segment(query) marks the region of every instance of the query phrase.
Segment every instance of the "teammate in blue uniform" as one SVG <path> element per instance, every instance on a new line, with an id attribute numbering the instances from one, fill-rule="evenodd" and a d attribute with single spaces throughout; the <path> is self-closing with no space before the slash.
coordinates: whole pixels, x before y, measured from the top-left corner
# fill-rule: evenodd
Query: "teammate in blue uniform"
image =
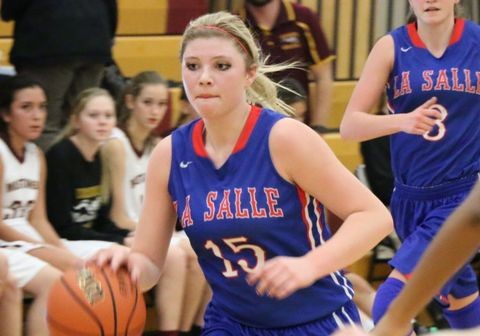
<path id="1" fill-rule="evenodd" d="M 377 336 L 406 336 L 411 326 L 411 320 L 419 313 L 450 277 L 462 267 L 466 260 L 470 259 L 472 254 L 477 252 L 480 241 L 480 193 L 480 181 L 476 185 L 467 198 L 452 214 L 447 220 L 428 248 L 418 264 L 414 274 L 398 297 L 393 301 L 388 310 L 371 334 Z M 480 326 L 468 330 L 444 331 L 435 333 L 435 336 L 463 336 L 480 334 Z M 351 327 L 338 332 L 334 336 L 365 336 L 369 334 L 357 327 Z"/>
<path id="2" fill-rule="evenodd" d="M 362 141 L 385 135 L 391 135 L 392 164 L 395 180 L 395 190 L 390 204 L 396 230 L 402 242 L 402 246 L 390 263 L 394 269 L 377 294 L 373 311 L 374 319 L 378 320 L 383 315 L 389 304 L 400 292 L 424 251 L 447 217 L 464 199 L 478 178 L 480 151 L 480 27 L 475 23 L 456 17 L 455 7 L 459 0 L 409 0 L 416 20 L 393 31 L 379 40 L 372 50 L 348 105 L 341 126 L 341 134 L 346 138 Z M 475 274 L 470 266 L 466 266 L 445 285 L 438 298 L 445 305 L 444 314 L 452 328 L 461 329 L 480 325 L 480 304 Z M 368 114 L 374 107 L 386 86 L 390 114 L 385 116 Z"/>
<path id="3" fill-rule="evenodd" d="M 114 248 L 96 255 L 99 265 L 109 262 L 115 268 L 126 264 L 135 280 L 144 288 L 152 287 L 160 275 L 168 245 L 177 216 L 185 229 L 213 292 L 213 297 L 206 311 L 204 335 L 329 335 L 336 329 L 359 321 L 358 312 L 352 301 L 353 292 L 350 284 L 339 270 L 357 260 L 391 231 L 392 221 L 387 209 L 337 159 L 320 136 L 304 124 L 270 109 L 285 111 L 288 107 L 276 98 L 276 85 L 266 77 L 265 72 L 283 68 L 279 66 L 265 67 L 251 33 L 239 18 L 229 13 L 221 12 L 203 16 L 190 23 L 184 34 L 181 47 L 182 77 L 188 98 L 201 118 L 182 127 L 156 145 L 149 164 L 144 205 L 131 252 L 125 248 Z M 345 221 L 343 225 L 332 238 L 324 219 L 323 204 Z M 262 109 L 249 103 L 262 104 Z"/>

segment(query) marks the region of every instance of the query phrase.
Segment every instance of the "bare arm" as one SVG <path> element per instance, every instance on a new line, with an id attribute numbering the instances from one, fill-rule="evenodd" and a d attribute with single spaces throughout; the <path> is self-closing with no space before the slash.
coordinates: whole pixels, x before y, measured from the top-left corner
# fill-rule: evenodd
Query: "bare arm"
<path id="1" fill-rule="evenodd" d="M 363 256 L 393 229 L 391 214 L 378 199 L 341 164 L 321 137 L 305 125 L 293 119 L 283 119 L 274 126 L 270 135 L 270 149 L 274 164 L 280 175 L 307 193 L 313 196 L 345 222 L 331 239 L 300 258 L 279 257 L 266 261 L 264 269 L 249 278 L 252 284 L 260 281 L 257 287 L 260 293 L 267 291 L 272 295 L 281 298 L 289 295 L 299 288 L 306 287 L 318 279 L 351 264 Z M 280 268 L 283 273 L 290 272 L 293 279 L 289 283 L 289 288 L 278 283 L 273 274 L 278 274 Z"/>
<path id="2" fill-rule="evenodd" d="M 134 231 L 136 228 L 137 223 L 127 216 L 125 202 L 125 192 L 128 192 L 124 189 L 125 167 L 125 149 L 123 143 L 118 139 L 111 139 L 102 146 L 101 154 L 102 158 L 102 167 L 108 174 L 112 205 L 110 212 L 110 216 L 112 220 L 118 227 Z"/>
<path id="3" fill-rule="evenodd" d="M 383 93 L 393 66 L 394 60 L 394 46 L 393 39 L 390 35 L 386 35 L 377 42 L 371 51 L 364 66 L 361 76 L 353 92 L 348 104 L 340 126 L 340 131 L 343 138 L 358 141 L 363 141 L 403 131 L 412 134 L 421 135 L 431 130 L 435 123 L 435 119 L 441 119 L 441 114 L 438 110 L 429 108 L 437 102 L 434 96 L 412 111 L 397 111 L 400 112 L 410 112 L 385 115 L 377 115 L 369 114 L 374 109 Z"/>
<path id="4" fill-rule="evenodd" d="M 330 59 L 315 65 L 310 68 L 312 74 L 315 79 L 316 84 L 315 89 L 315 108 L 312 112 L 310 123 L 312 125 L 319 125 L 326 126 L 331 107 L 332 94 L 333 88 L 332 63 Z"/>
<path id="5" fill-rule="evenodd" d="M 416 267 L 413 275 L 402 292 L 392 304 L 384 317 L 380 322 L 374 332 L 375 335 L 386 335 L 393 336 L 406 334 L 410 327 L 410 322 L 441 288 L 444 284 L 475 252 L 480 244 L 480 182 L 475 187 L 461 206 L 457 208 L 447 220 L 425 253 Z"/>
<path id="6" fill-rule="evenodd" d="M 170 174 L 170 165 L 172 154 L 172 146 L 171 137 L 167 137 L 156 146 L 153 152 L 148 166 L 146 183 L 146 187 L 144 205 L 137 229 L 132 249 L 132 253 L 146 257 L 147 261 L 142 263 L 143 267 L 139 279 L 142 288 L 149 288 L 154 286 L 158 281 L 163 266 L 174 228 L 176 219 L 176 215 L 168 189 L 168 181 Z"/>
<path id="7" fill-rule="evenodd" d="M 351 264 L 363 256 L 384 237 L 391 232 L 393 227 L 391 216 L 383 204 L 350 172 L 340 163 L 326 143 L 316 134 L 299 123 L 292 120 L 283 120 L 277 124 L 272 132 L 271 146 L 275 164 L 281 175 L 300 187 L 304 191 L 313 196 L 344 221 L 342 225 L 334 236 L 325 244 L 311 252 L 311 260 L 316 262 L 317 278 Z"/>

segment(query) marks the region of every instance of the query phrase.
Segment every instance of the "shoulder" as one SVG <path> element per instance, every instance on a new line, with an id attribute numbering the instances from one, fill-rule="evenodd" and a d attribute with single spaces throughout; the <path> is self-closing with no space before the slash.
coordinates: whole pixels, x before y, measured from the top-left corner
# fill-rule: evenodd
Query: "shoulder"
<path id="1" fill-rule="evenodd" d="M 301 4 L 295 3 L 291 3 L 285 5 L 287 9 L 287 12 L 289 16 L 292 14 L 288 12 L 289 5 L 291 10 L 294 14 L 294 21 L 299 22 L 306 24 L 311 27 L 315 27 L 318 29 L 320 26 L 320 22 L 319 15 L 307 6 Z"/>
<path id="2" fill-rule="evenodd" d="M 125 149 L 125 146 L 123 141 L 119 138 L 111 138 L 104 143 L 101 148 L 101 154 L 111 156 L 109 155 L 114 155 L 122 153 L 124 153 Z"/>
<path id="3" fill-rule="evenodd" d="M 277 121 L 272 128 L 269 137 L 269 141 L 271 149 L 277 149 L 283 152 L 297 151 L 301 147 L 306 144 L 309 139 L 314 139 L 318 140 L 319 136 L 315 131 L 305 124 L 292 118 L 285 117 Z"/>
<path id="4" fill-rule="evenodd" d="M 305 167 L 309 165 L 312 158 L 329 158 L 331 150 L 322 138 L 315 131 L 305 124 L 292 118 L 285 118 L 278 121 L 273 127 L 270 133 L 269 140 L 269 147 L 272 160 L 279 174 L 289 181 L 293 181 L 293 176 L 297 167 Z"/>
<path id="5" fill-rule="evenodd" d="M 169 160 L 171 159 L 172 149 L 172 135 L 169 135 L 158 142 L 152 152 L 152 159 Z"/>
<path id="6" fill-rule="evenodd" d="M 111 134 L 110 139 L 122 138 L 120 139 L 122 139 L 127 137 L 124 131 L 121 129 L 117 127 L 114 127 Z"/>
<path id="7" fill-rule="evenodd" d="M 154 175 L 154 178 L 167 182 L 169 178 L 172 159 L 172 136 L 168 136 L 164 138 L 155 146 L 148 164 L 149 166 L 147 175 Z"/>
<path id="8" fill-rule="evenodd" d="M 290 117 L 285 117 L 280 119 L 274 124 L 270 133 L 270 143 L 278 143 L 282 145 L 290 146 L 295 143 L 302 140 L 306 137 L 313 135 L 317 137 L 318 135 L 315 131 L 303 123 Z"/>
<path id="9" fill-rule="evenodd" d="M 393 62 L 395 51 L 395 45 L 394 40 L 391 34 L 387 34 L 378 39 L 375 43 L 373 47 L 370 52 L 370 57 L 377 59 L 388 60 L 388 64 Z"/>
<path id="10" fill-rule="evenodd" d="M 464 31 L 470 38 L 472 40 L 477 44 L 480 44 L 480 25 L 472 21 L 468 20 L 464 20 Z"/>

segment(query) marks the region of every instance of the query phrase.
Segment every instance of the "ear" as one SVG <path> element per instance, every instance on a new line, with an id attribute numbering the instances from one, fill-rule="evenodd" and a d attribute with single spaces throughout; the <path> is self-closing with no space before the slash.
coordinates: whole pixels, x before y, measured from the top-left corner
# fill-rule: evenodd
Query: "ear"
<path id="1" fill-rule="evenodd" d="M 8 112 L 4 110 L 0 110 L 0 116 L 5 123 L 10 123 L 11 119 L 11 117 L 9 113 L 6 113 Z"/>
<path id="2" fill-rule="evenodd" d="M 246 85 L 247 87 L 252 85 L 255 80 L 257 76 L 258 65 L 254 65 L 247 69 L 246 74 Z"/>
<path id="3" fill-rule="evenodd" d="M 73 130 L 77 131 L 79 128 L 79 119 L 77 115 L 73 115 L 73 113 L 70 117 L 70 123 Z"/>
<path id="4" fill-rule="evenodd" d="M 132 110 L 134 105 L 134 101 L 135 99 L 132 94 L 126 94 L 124 98 L 124 102 L 126 107 L 130 110 Z"/>

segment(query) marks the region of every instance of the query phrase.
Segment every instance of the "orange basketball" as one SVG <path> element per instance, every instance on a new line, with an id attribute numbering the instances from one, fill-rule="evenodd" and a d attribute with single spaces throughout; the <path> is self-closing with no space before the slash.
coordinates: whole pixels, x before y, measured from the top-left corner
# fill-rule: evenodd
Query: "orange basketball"
<path id="1" fill-rule="evenodd" d="M 146 318 L 146 308 L 142 293 L 137 286 L 133 284 L 127 271 L 122 269 L 115 273 L 108 267 L 100 268 L 94 264 L 89 264 L 80 269 L 66 271 L 60 279 L 53 285 L 48 298 L 48 312 L 47 317 L 49 329 L 52 336 L 121 336 L 136 336 L 142 334 Z"/>

